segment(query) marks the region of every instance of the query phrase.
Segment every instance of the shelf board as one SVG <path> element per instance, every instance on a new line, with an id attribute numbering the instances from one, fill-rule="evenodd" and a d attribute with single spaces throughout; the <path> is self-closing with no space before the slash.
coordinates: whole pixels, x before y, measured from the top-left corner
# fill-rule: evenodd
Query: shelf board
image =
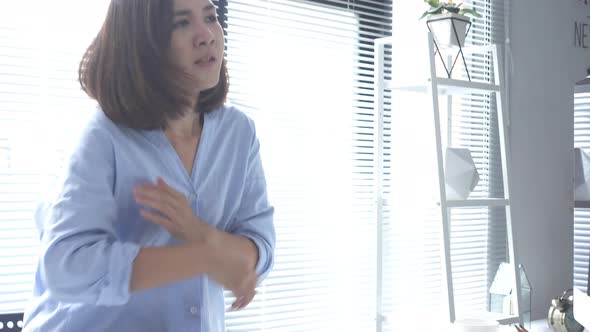
<path id="1" fill-rule="evenodd" d="M 465 45 L 462 49 L 464 55 L 471 54 L 488 54 L 494 50 L 494 45 L 490 44 L 486 45 Z M 393 36 L 385 36 L 387 37 L 382 37 L 374 39 L 375 45 L 392 45 L 395 40 Z M 458 47 L 454 46 L 450 48 L 457 51 L 458 51 Z"/>
<path id="2" fill-rule="evenodd" d="M 505 206 L 509 206 L 509 200 L 502 198 L 489 198 L 487 199 L 478 199 L 456 200 L 447 200 L 447 207 L 484 207 Z"/>
<path id="3" fill-rule="evenodd" d="M 590 208 L 590 201 L 588 201 L 576 200 L 574 203 L 574 207 L 577 208 Z"/>
<path id="4" fill-rule="evenodd" d="M 477 82 L 473 82 L 462 80 L 443 78 L 435 78 L 437 85 L 438 83 L 439 90 L 443 89 L 448 95 L 449 93 L 456 94 L 461 94 L 477 92 L 500 92 L 500 86 L 495 84 Z"/>
<path id="5" fill-rule="evenodd" d="M 437 77 L 435 78 L 438 89 L 438 93 L 441 95 L 457 95 L 473 93 L 478 93 L 500 92 L 500 85 L 476 82 L 471 82 L 464 80 L 460 80 Z M 428 92 L 430 78 L 427 83 L 423 85 L 395 85 L 390 81 L 386 81 L 385 86 L 385 90 L 395 90 L 411 92 L 424 93 Z"/>

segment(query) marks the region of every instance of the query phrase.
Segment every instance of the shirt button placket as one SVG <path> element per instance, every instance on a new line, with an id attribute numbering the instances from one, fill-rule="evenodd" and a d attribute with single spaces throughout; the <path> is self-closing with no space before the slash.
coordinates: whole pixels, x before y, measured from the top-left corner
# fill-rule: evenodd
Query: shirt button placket
<path id="1" fill-rule="evenodd" d="M 198 201 L 197 195 L 193 192 L 192 192 L 188 194 L 188 200 L 189 204 L 193 210 L 194 213 L 198 215 L 199 214 L 197 201 Z"/>

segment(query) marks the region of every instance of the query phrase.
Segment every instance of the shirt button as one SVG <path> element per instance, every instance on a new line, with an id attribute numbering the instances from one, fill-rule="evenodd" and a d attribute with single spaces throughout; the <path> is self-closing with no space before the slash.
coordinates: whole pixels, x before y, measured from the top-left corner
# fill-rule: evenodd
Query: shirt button
<path id="1" fill-rule="evenodd" d="M 189 310 L 191 314 L 196 315 L 198 312 L 198 308 L 195 306 L 190 307 L 190 310 Z"/>

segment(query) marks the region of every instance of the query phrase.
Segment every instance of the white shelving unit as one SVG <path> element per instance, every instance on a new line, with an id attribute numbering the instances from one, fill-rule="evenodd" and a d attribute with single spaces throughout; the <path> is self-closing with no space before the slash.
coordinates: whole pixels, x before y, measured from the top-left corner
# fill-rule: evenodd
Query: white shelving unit
<path id="1" fill-rule="evenodd" d="M 433 203 L 439 206 L 442 219 L 443 250 L 444 254 L 443 268 L 448 302 L 448 310 L 450 322 L 454 322 L 456 318 L 450 247 L 450 213 L 452 208 L 481 207 L 505 207 L 508 257 L 516 293 L 512 295 L 515 305 L 513 315 L 497 314 L 490 312 L 481 313 L 482 317 L 495 319 L 504 325 L 521 322 L 519 306 L 520 300 L 520 278 L 516 258 L 512 224 L 511 220 L 510 185 L 510 163 L 507 118 L 503 112 L 503 99 L 504 73 L 502 69 L 497 45 L 480 46 L 463 48 L 463 53 L 489 54 L 492 60 L 495 81 L 491 83 L 474 82 L 437 76 L 435 50 L 432 34 L 428 33 L 427 39 L 429 55 L 430 77 L 424 78 L 424 84 L 410 85 L 405 85 L 386 79 L 385 70 L 385 47 L 392 44 L 393 38 L 389 37 L 375 39 L 375 78 L 376 90 L 375 94 L 377 151 L 377 168 L 378 174 L 383 174 L 383 161 L 382 157 L 383 145 L 384 95 L 386 91 L 397 90 L 424 93 L 430 96 L 432 103 L 432 108 L 434 119 L 434 127 L 438 175 L 439 193 L 439 200 Z M 439 96 L 456 96 L 480 92 L 493 93 L 496 99 L 499 134 L 501 164 L 503 180 L 504 197 L 460 200 L 448 200 L 446 193 L 445 175 L 443 155 L 443 144 L 439 106 Z M 380 248 L 383 244 L 380 236 L 378 244 Z M 382 181 L 378 176 L 377 185 L 380 186 Z M 379 278 L 378 288 L 383 287 Z M 449 115 L 452 104 L 449 99 Z M 377 254 L 383 255 L 380 249 Z M 378 302 L 377 310 L 381 309 Z"/>

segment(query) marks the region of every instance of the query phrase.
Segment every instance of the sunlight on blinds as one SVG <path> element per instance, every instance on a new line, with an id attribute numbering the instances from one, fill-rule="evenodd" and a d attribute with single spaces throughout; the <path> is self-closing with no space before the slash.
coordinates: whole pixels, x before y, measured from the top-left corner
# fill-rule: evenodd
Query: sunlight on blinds
<path id="1" fill-rule="evenodd" d="M 372 85 L 364 82 L 372 69 L 372 64 L 363 64 L 364 59 L 372 60 L 372 54 L 363 51 L 362 15 L 374 5 L 360 6 L 357 12 L 337 1 L 327 1 L 322 4 L 293 1 L 238 0 L 229 2 L 227 16 L 227 52 L 231 79 L 230 100 L 251 115 L 256 123 L 262 146 L 262 154 L 268 179 L 270 197 L 275 207 L 275 224 L 277 231 L 276 263 L 273 272 L 260 288 L 253 303 L 243 311 L 227 315 L 227 326 L 230 331 L 369 331 L 375 329 L 376 277 L 376 232 L 372 188 L 372 115 L 361 108 L 370 97 Z M 366 20 L 372 22 L 376 19 L 367 15 Z M 387 17 L 387 11 L 377 15 Z M 232 300 L 228 293 L 227 305 Z"/>
<path id="2" fill-rule="evenodd" d="M 105 12 L 108 1 L 80 1 L 62 0 L 35 2 L 10 1 L 1 3 L 0 18 L 0 189 L 0 306 L 0 313 L 22 312 L 31 293 L 37 254 L 38 240 L 33 218 L 33 214 L 38 201 L 59 173 L 63 165 L 67 152 L 75 141 L 76 134 L 93 104 L 80 89 L 77 80 L 78 61 L 100 26 L 102 18 L 99 14 Z"/>
<path id="3" fill-rule="evenodd" d="M 590 243 L 590 211 L 586 208 L 575 208 L 574 213 L 574 284 L 576 288 L 587 291 L 589 273 Z M 582 149 L 586 154 L 590 153 L 590 93 L 579 92 L 574 95 L 574 147 Z"/>

